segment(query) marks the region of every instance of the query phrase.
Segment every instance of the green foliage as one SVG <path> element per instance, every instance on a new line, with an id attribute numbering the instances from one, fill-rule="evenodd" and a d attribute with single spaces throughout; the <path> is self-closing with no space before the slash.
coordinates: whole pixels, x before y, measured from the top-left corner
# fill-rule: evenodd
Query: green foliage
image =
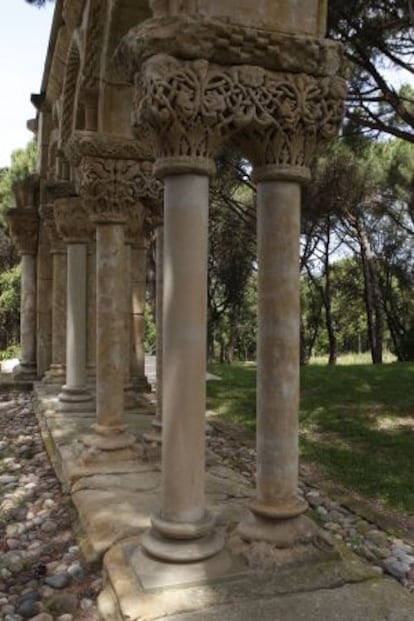
<path id="1" fill-rule="evenodd" d="M 154 355 L 156 350 L 156 328 L 152 313 L 150 308 L 148 304 L 145 307 L 144 315 L 145 319 L 145 352 L 148 354 Z"/>
<path id="2" fill-rule="evenodd" d="M 302 368 L 301 380 L 300 433 L 301 460 L 311 463 L 322 471 L 324 477 L 396 509 L 414 512 L 414 490 L 412 484 L 412 474 L 414 467 L 414 453 L 412 449 L 412 434 L 408 431 L 412 425 L 412 387 L 414 379 L 414 364 L 397 363 L 382 366 L 364 365 L 354 365 L 331 367 L 312 365 Z M 225 419 L 243 425 L 254 439 L 256 415 L 256 365 L 237 363 L 230 367 L 226 365 L 212 365 L 211 370 L 222 379 L 207 384 L 208 408 Z"/>

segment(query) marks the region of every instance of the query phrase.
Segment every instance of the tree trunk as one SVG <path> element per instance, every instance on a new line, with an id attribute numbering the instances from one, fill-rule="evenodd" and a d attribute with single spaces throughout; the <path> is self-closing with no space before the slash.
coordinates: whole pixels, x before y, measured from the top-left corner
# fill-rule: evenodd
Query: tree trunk
<path id="1" fill-rule="evenodd" d="M 375 257 L 366 231 L 359 221 L 356 228 L 357 230 L 360 247 L 364 281 L 364 300 L 366 311 L 368 331 L 368 339 L 370 346 L 372 360 L 373 364 L 382 364 L 382 312 L 375 261 Z"/>

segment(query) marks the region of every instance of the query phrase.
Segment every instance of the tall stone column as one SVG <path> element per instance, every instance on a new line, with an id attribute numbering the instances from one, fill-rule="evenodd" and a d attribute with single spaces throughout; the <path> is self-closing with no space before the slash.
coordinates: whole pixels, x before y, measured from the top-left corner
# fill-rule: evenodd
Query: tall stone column
<path id="1" fill-rule="evenodd" d="M 155 319 L 156 327 L 156 413 L 154 418 L 152 424 L 156 429 L 161 429 L 162 425 L 163 397 L 162 385 L 163 371 L 163 295 L 164 277 L 163 273 L 164 261 L 164 230 L 163 225 L 159 225 L 156 230 L 156 315 Z"/>
<path id="2" fill-rule="evenodd" d="M 21 259 L 21 297 L 20 320 L 20 335 L 21 353 L 18 366 L 14 371 L 14 376 L 19 379 L 37 379 L 36 350 L 36 260 L 39 220 L 37 210 L 28 208 L 8 210 L 7 217 L 12 238 L 18 249 Z"/>
<path id="3" fill-rule="evenodd" d="M 300 300 L 299 247 L 301 198 L 300 184 L 292 179 L 282 180 L 274 173 L 274 179 L 261 179 L 258 172 L 256 176 L 257 184 L 258 287 L 257 398 L 257 496 L 249 505 L 252 515 L 240 525 L 239 532 L 247 539 L 267 540 L 281 547 L 287 547 L 311 539 L 316 532 L 312 522 L 301 516 L 307 509 L 307 503 L 298 496 L 299 457 L 298 448 L 299 379 L 300 365 L 299 350 Z"/>
<path id="4" fill-rule="evenodd" d="M 96 383 L 96 243 L 93 241 L 88 244 L 87 263 L 87 350 L 86 354 L 87 358 L 87 373 L 88 383 L 92 385 L 95 393 Z"/>
<path id="5" fill-rule="evenodd" d="M 135 441 L 133 436 L 128 433 L 124 418 L 125 348 L 125 228 L 129 211 L 137 202 L 134 178 L 139 175 L 139 165 L 135 160 L 91 157 L 87 156 L 81 158 L 79 170 L 80 178 L 80 194 L 96 227 L 97 263 L 97 331 L 96 354 L 97 376 L 97 416 L 93 434 L 84 438 L 85 444 L 105 452 L 129 448 Z"/>
<path id="6" fill-rule="evenodd" d="M 43 383 L 61 385 L 64 383 L 66 374 L 66 297 L 67 275 L 67 256 L 66 247 L 58 233 L 54 217 L 54 210 L 53 203 L 49 203 L 41 206 L 40 213 L 43 224 L 49 238 L 52 258 L 52 358 L 51 365 L 43 379 Z"/>
<path id="7" fill-rule="evenodd" d="M 147 248 L 143 232 L 141 232 L 139 240 L 135 240 L 131 247 L 131 273 L 132 295 L 132 316 L 131 369 L 132 383 L 138 392 L 148 392 L 152 390 L 145 374 L 145 315 L 146 278 Z"/>
<path id="8" fill-rule="evenodd" d="M 152 529 L 144 538 L 142 544 L 149 553 L 161 559 L 175 561 L 189 561 L 209 557 L 222 549 L 223 541 L 214 530 L 214 520 L 205 507 L 204 479 L 205 475 L 205 399 L 207 300 L 207 253 L 210 161 L 204 165 L 195 163 L 177 172 L 175 168 L 163 163 L 159 170 L 164 179 L 164 251 L 163 388 L 164 402 L 162 436 L 162 478 L 161 511 L 152 518 Z"/>
<path id="9" fill-rule="evenodd" d="M 144 317 L 146 274 L 146 248 L 144 244 L 144 207 L 141 202 L 129 209 L 128 219 L 125 231 L 126 249 L 126 266 L 125 270 L 126 290 L 126 351 L 129 351 L 129 358 L 126 363 L 126 381 L 135 398 L 141 393 L 148 389 L 148 383 L 145 376 L 145 357 L 144 338 L 145 322 Z M 140 244 L 144 245 L 143 249 Z"/>
<path id="10" fill-rule="evenodd" d="M 80 198 L 64 198 L 56 200 L 54 207 L 54 212 L 57 229 L 67 245 L 67 309 L 66 382 L 58 398 L 59 402 L 58 406 L 61 411 L 78 412 L 87 412 L 95 409 L 91 393 L 87 390 L 86 361 L 87 329 L 87 244 L 92 235 L 92 227 L 86 210 Z"/>

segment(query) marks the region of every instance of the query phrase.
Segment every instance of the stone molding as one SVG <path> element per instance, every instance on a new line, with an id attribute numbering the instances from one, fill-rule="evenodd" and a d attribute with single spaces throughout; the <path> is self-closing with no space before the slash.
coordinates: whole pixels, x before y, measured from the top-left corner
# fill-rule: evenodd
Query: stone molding
<path id="1" fill-rule="evenodd" d="M 338 73 L 343 60 L 342 45 L 336 41 L 304 35 L 286 34 L 263 28 L 243 25 L 225 18 L 212 18 L 199 15 L 193 16 L 183 14 L 172 17 L 153 18 L 130 30 L 122 40 L 117 50 L 115 60 L 117 71 L 120 77 L 131 81 L 144 62 L 154 55 L 165 54 L 184 60 L 195 60 L 200 58 L 222 65 L 253 65 L 279 72 L 302 73 L 318 76 L 332 76 Z"/>
<path id="2" fill-rule="evenodd" d="M 77 197 L 75 198 L 62 198 L 55 201 L 54 206 L 54 216 L 58 232 L 67 244 L 85 244 L 92 240 L 94 232 L 94 228 L 90 220 L 86 207 L 81 199 Z"/>
<path id="3" fill-rule="evenodd" d="M 234 142 L 256 167 L 271 166 L 274 174 L 277 168 L 291 176 L 307 178 L 309 174 L 307 168 L 318 144 L 337 135 L 343 117 L 346 82 L 340 77 L 316 77 L 304 74 L 272 72 L 262 68 L 245 65 L 227 67 L 209 64 L 206 60 L 182 61 L 170 56 L 160 55 L 151 58 L 143 65 L 142 72 L 136 75 L 133 109 L 133 126 L 138 137 L 144 129 L 153 132 L 156 158 L 156 173 L 183 172 L 192 165 L 204 165 L 214 156 L 221 145 L 227 142 Z M 180 161 L 183 168 L 179 172 Z"/>
<path id="4" fill-rule="evenodd" d="M 66 253 L 66 246 L 62 240 L 59 234 L 56 224 L 54 212 L 54 203 L 45 203 L 40 208 L 40 214 L 42 223 L 45 230 L 50 243 L 52 253 Z"/>
<path id="5" fill-rule="evenodd" d="M 120 136 L 89 131 L 74 131 L 65 148 L 65 153 L 70 163 L 75 166 L 79 165 L 83 157 L 92 157 L 113 159 L 136 160 L 144 162 L 150 172 L 152 170 L 152 163 L 144 160 L 151 160 L 149 150 L 146 146 L 145 140 L 138 141 L 134 139 L 130 139 Z"/>
<path id="6" fill-rule="evenodd" d="M 21 255 L 26 254 L 34 255 L 37 253 L 39 225 L 39 216 L 36 210 L 28 208 L 22 209 L 15 208 L 8 211 L 6 215 L 9 227 L 11 237 Z"/>
<path id="7" fill-rule="evenodd" d="M 40 187 L 40 176 L 36 174 L 31 174 L 20 180 L 16 180 L 12 185 L 12 189 L 16 204 L 17 209 L 36 208 L 37 205 Z"/>

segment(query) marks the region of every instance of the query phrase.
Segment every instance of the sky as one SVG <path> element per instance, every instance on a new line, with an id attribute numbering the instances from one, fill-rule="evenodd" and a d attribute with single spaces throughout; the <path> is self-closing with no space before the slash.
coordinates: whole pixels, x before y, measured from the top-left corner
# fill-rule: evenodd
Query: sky
<path id="1" fill-rule="evenodd" d="M 27 3 L 23 0 L 0 0 L 0 81 L 1 85 L 0 108 L 0 167 L 9 166 L 11 152 L 18 148 L 25 147 L 27 143 L 33 136 L 26 128 L 27 120 L 36 117 L 36 111 L 30 101 L 30 93 L 39 93 L 42 79 L 54 7 L 54 2 L 47 2 L 45 7 L 39 9 Z"/>

